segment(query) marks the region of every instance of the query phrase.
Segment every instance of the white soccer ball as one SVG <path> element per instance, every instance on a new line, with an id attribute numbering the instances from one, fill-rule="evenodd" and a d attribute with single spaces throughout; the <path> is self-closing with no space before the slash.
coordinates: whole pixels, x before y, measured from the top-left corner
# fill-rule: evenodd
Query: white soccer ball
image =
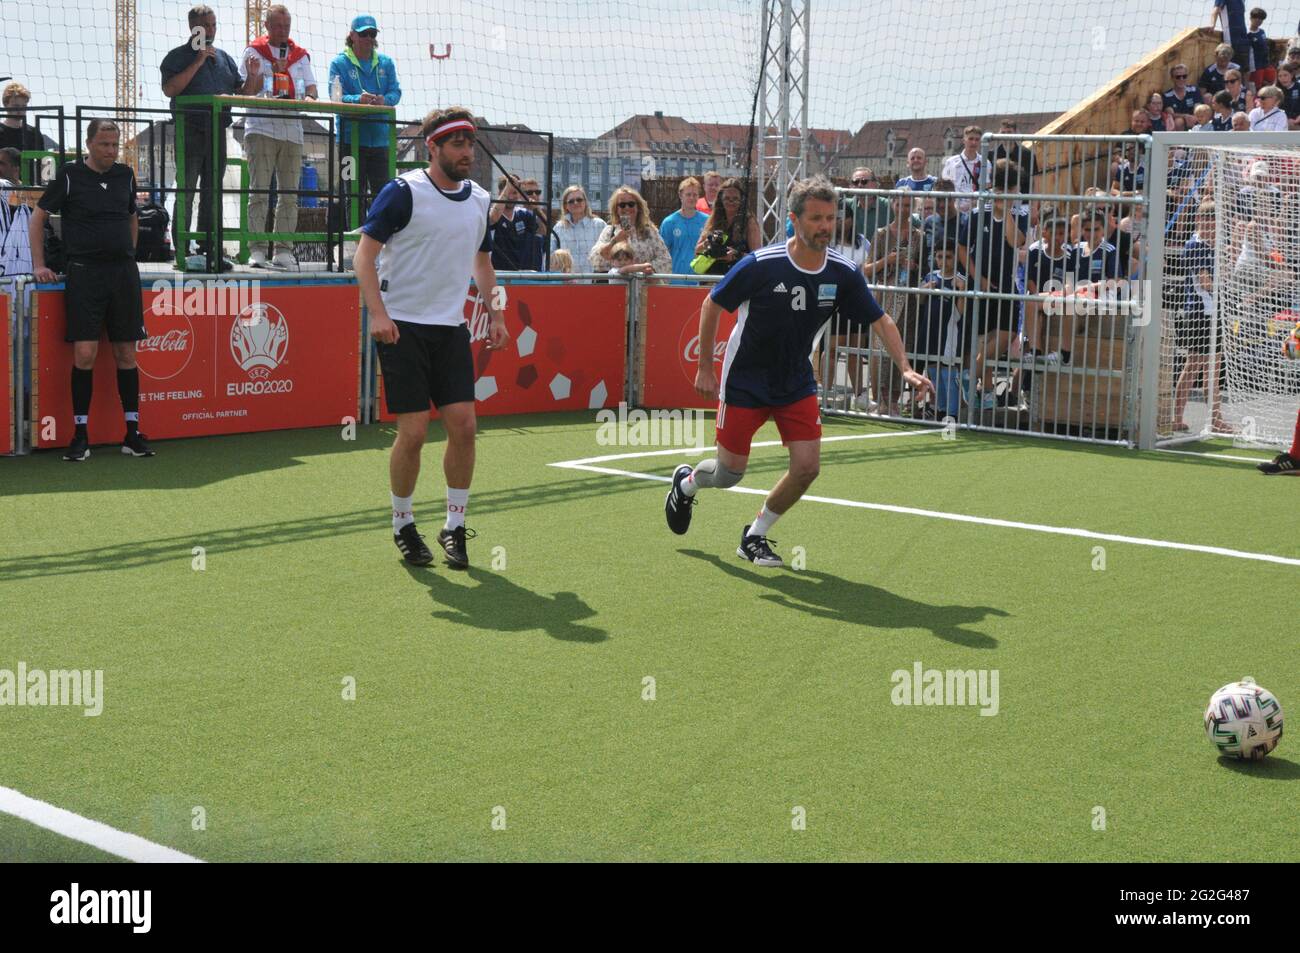
<path id="1" fill-rule="evenodd" d="M 1283 713 L 1280 703 L 1272 694 L 1248 676 L 1224 686 L 1212 695 L 1204 716 L 1204 723 L 1207 736 L 1220 754 L 1250 760 L 1259 760 L 1275 749 L 1283 733 Z"/>

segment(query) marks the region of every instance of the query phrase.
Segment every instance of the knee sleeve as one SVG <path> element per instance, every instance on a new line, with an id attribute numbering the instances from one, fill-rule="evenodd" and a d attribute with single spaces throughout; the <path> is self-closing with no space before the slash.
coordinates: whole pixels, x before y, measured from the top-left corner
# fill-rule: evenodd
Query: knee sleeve
<path id="1" fill-rule="evenodd" d="M 743 477 L 743 471 L 734 471 L 723 466 L 715 459 L 711 458 L 700 463 L 694 470 L 697 485 L 704 487 L 726 488 L 737 485 Z"/>

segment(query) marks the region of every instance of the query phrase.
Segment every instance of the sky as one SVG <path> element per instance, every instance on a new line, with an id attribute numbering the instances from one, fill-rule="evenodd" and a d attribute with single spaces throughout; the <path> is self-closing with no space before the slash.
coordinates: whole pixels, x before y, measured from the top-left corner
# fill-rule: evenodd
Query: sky
<path id="1" fill-rule="evenodd" d="M 342 48 L 352 14 L 367 11 L 380 22 L 380 49 L 394 58 L 404 92 L 398 118 L 417 119 L 436 105 L 465 104 L 495 124 L 514 122 L 561 136 L 595 136 L 632 115 L 659 110 L 694 121 L 748 123 L 758 74 L 762 3 L 757 0 L 536 0 L 530 3 L 500 0 L 368 0 L 361 12 L 351 2 L 289 2 L 293 37 L 311 52 L 323 96 L 327 96 L 328 62 Z M 1057 0 L 936 0 L 929 2 L 810 0 L 808 93 L 810 125 L 855 131 L 868 120 L 1065 110 L 1185 27 L 1208 24 L 1211 2 L 1177 5 L 1149 0 L 1105 0 L 1063 5 Z M 114 97 L 113 0 L 5 0 L 5 41 L 0 52 L 0 75 L 13 75 L 33 90 L 33 103 L 111 107 Z M 164 107 L 158 65 L 166 51 L 186 40 L 188 1 L 138 0 L 138 86 L 141 106 Z M 237 58 L 245 44 L 244 3 L 213 2 L 218 18 L 217 44 Z M 1296 19 L 1278 11 L 1266 26 Z M 432 59 L 430 49 L 443 53 L 451 45 L 449 58 Z"/>

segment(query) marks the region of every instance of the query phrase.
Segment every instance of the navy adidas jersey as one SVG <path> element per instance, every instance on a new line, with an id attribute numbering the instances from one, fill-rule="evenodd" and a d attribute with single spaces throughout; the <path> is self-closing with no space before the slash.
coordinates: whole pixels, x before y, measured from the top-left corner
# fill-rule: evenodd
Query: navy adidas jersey
<path id="1" fill-rule="evenodd" d="M 868 289 L 863 272 L 847 257 L 829 249 L 821 269 L 813 273 L 800 268 L 791 260 L 785 243 L 767 246 L 743 257 L 712 290 L 710 297 L 725 309 L 737 312 L 737 323 L 727 343 L 719 389 L 724 404 L 755 408 L 785 406 L 817 392 L 810 356 L 814 335 L 834 312 L 850 324 L 869 325 L 884 313 Z"/>
<path id="2" fill-rule="evenodd" d="M 1204 313 L 1204 306 L 1200 278 L 1201 272 L 1208 272 L 1212 281 L 1215 270 L 1215 250 L 1213 246 L 1202 241 L 1199 234 L 1195 234 L 1185 243 L 1183 267 L 1186 274 L 1186 285 L 1183 305 L 1186 312 L 1193 313 Z"/>
<path id="3" fill-rule="evenodd" d="M 1052 257 L 1047 248 L 1043 246 L 1029 248 L 1025 272 L 1026 287 L 1032 283 L 1035 293 L 1042 294 L 1054 289 L 1059 290 L 1064 289 L 1067 284 L 1074 284 L 1077 280 L 1074 270 L 1077 266 L 1077 256 L 1067 247 L 1063 247 L 1060 257 Z"/>
<path id="4" fill-rule="evenodd" d="M 1293 82 L 1290 88 L 1284 88 L 1277 84 L 1283 95 L 1282 107 L 1289 120 L 1300 116 L 1300 82 Z"/>
<path id="5" fill-rule="evenodd" d="M 1097 282 L 1109 279 L 1118 279 L 1127 277 L 1127 268 L 1116 246 L 1109 241 L 1104 240 L 1087 255 L 1083 254 L 1083 244 L 1071 248 L 1069 268 L 1076 275 L 1079 282 Z"/>
<path id="6" fill-rule="evenodd" d="M 1196 86 L 1188 84 L 1184 90 L 1184 98 L 1179 99 L 1173 87 L 1165 91 L 1162 95 L 1164 107 L 1171 110 L 1176 114 L 1193 115 L 1195 106 L 1201 104 L 1202 100 L 1200 92 Z"/>

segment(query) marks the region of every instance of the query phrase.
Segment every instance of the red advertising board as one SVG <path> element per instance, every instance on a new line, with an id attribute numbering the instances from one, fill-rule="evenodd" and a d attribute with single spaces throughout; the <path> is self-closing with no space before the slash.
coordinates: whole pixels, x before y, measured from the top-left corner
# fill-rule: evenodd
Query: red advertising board
<path id="1" fill-rule="evenodd" d="M 143 290 L 147 339 L 137 345 L 136 357 L 140 372 L 140 428 L 151 438 L 171 438 L 329 425 L 358 415 L 360 320 L 358 288 L 350 284 L 289 285 L 266 287 L 250 281 L 191 281 Z M 64 447 L 71 439 L 72 412 L 69 382 L 73 349 L 65 340 L 64 293 L 43 291 L 36 296 L 34 343 L 33 447 Z M 94 370 L 94 394 L 90 417 L 91 444 L 119 442 L 124 431 L 112 350 L 102 338 Z"/>
<path id="2" fill-rule="evenodd" d="M 0 454 L 10 453 L 14 450 L 13 437 L 13 426 L 14 386 L 21 386 L 21 382 L 15 382 L 13 378 L 12 351 L 10 331 L 10 323 L 12 311 L 11 297 L 7 294 L 0 294 L 0 383 L 0 398 L 4 398 L 0 407 Z"/>
<path id="3" fill-rule="evenodd" d="M 704 300 L 711 287 L 671 287 L 653 286 L 648 289 L 647 305 L 642 337 L 644 361 L 640 405 L 647 408 L 713 408 L 717 405 L 706 401 L 695 392 L 694 383 L 699 361 L 699 316 Z M 720 374 L 727 340 L 735 325 L 736 317 L 733 312 L 723 312 L 719 319 L 714 351 L 715 371 Z"/>
<path id="4" fill-rule="evenodd" d="M 467 294 L 464 313 L 470 329 L 475 365 L 476 413 L 481 416 L 614 407 L 623 399 L 626 367 L 626 285 L 518 285 L 502 286 L 506 293 L 505 321 L 512 340 L 503 350 L 486 349 L 488 315 L 481 299 L 472 288 Z M 392 420 L 383 397 L 382 374 L 379 374 L 380 420 Z"/>

